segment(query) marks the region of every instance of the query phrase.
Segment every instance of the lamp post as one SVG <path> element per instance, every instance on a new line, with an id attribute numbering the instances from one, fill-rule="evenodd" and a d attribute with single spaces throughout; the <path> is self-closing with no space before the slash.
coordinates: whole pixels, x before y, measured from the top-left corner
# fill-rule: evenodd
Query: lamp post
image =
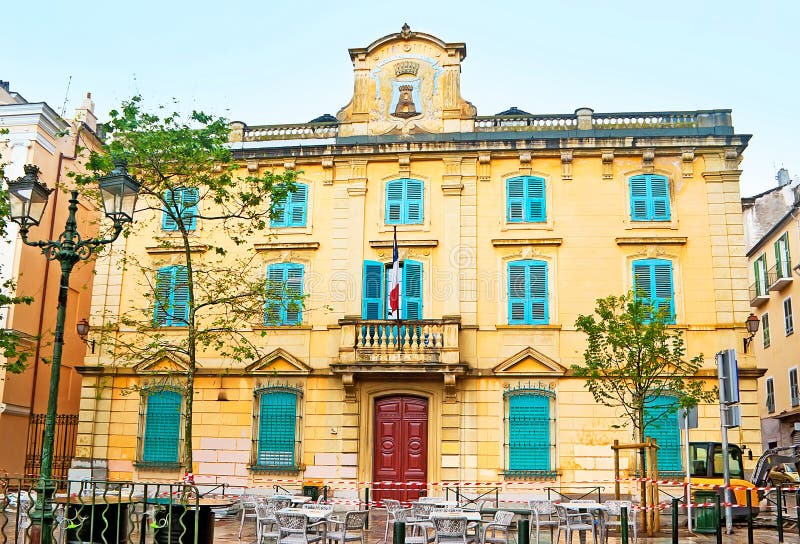
<path id="1" fill-rule="evenodd" d="M 759 318 L 751 312 L 745 322 L 746 326 L 749 336 L 743 339 L 743 352 L 747 353 L 748 348 L 754 337 L 759 328 L 760 322 Z"/>
<path id="2" fill-rule="evenodd" d="M 50 194 L 53 190 L 38 180 L 39 168 L 34 165 L 24 165 L 25 175 L 13 181 L 7 179 L 11 220 L 20 226 L 19 234 L 26 245 L 40 248 L 48 261 L 56 260 L 60 263 L 61 271 L 48 400 L 43 442 L 39 485 L 44 495 L 43 500 L 37 500 L 38 516 L 41 520 L 41 530 L 40 543 L 49 544 L 52 536 L 52 511 L 50 504 L 55 488 L 52 478 L 54 440 L 64 331 L 70 274 L 75 264 L 90 257 L 97 249 L 116 240 L 121 232 L 125 223 L 132 221 L 140 184 L 127 173 L 125 161 L 115 159 L 113 172 L 98 179 L 105 215 L 113 221 L 114 233 L 108 238 L 82 238 L 77 229 L 76 214 L 78 207 L 78 191 L 72 190 L 68 209 L 69 213 L 63 233 L 54 241 L 28 241 L 28 235 L 30 227 L 39 225 Z"/>

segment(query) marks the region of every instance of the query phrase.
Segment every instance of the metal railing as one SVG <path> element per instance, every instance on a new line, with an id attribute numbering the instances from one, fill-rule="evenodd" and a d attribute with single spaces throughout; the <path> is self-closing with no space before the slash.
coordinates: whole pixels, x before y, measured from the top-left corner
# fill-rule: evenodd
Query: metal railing
<path id="1" fill-rule="evenodd" d="M 352 360 L 362 362 L 387 363 L 409 362 L 430 363 L 458 363 L 458 341 L 459 319 L 392 320 L 373 320 L 347 319 L 339 321 L 342 326 L 342 343 L 339 351 L 355 352 Z"/>
<path id="2" fill-rule="evenodd" d="M 76 414 L 56 415 L 55 433 L 53 448 L 53 464 L 52 469 L 53 477 L 57 479 L 66 479 L 67 475 L 75 450 L 79 416 Z M 28 430 L 28 440 L 26 450 L 24 473 L 28 476 L 39 476 L 41 467 L 42 445 L 44 433 L 46 414 L 30 414 Z"/>

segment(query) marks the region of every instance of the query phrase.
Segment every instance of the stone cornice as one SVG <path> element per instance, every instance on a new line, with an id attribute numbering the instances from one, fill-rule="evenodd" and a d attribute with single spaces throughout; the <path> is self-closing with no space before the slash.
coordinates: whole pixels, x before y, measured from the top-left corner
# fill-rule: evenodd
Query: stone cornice
<path id="1" fill-rule="evenodd" d="M 149 246 L 145 248 L 148 254 L 168 254 L 183 253 L 185 250 L 184 246 L 178 246 L 166 245 L 164 246 Z M 209 245 L 197 244 L 192 244 L 190 247 L 190 253 L 203 253 L 209 250 Z"/>
<path id="2" fill-rule="evenodd" d="M 689 241 L 687 237 L 650 236 L 649 236 L 640 236 L 636 237 L 617 237 L 615 241 L 617 245 L 685 245 Z"/>
<path id="3" fill-rule="evenodd" d="M 516 239 L 492 239 L 492 245 L 496 247 L 534 246 L 560 246 L 563 242 L 563 238 L 520 238 Z"/>
<path id="4" fill-rule="evenodd" d="M 398 247 L 438 247 L 438 240 L 397 240 Z M 370 240 L 369 243 L 371 248 L 386 248 L 393 247 L 393 240 Z"/>
<path id="5" fill-rule="evenodd" d="M 310 241 L 312 242 L 274 242 L 256 243 L 252 245 L 256 251 L 268 251 L 291 250 L 317 250 L 321 246 L 319 242 Z"/>
<path id="6" fill-rule="evenodd" d="M 2 126 L 7 127 L 34 125 L 40 127 L 43 131 L 53 138 L 57 138 L 59 133 L 65 131 L 70 127 L 69 123 L 62 118 L 51 108 L 45 103 L 41 102 L 39 103 L 32 103 L 0 105 L 0 118 L 2 118 Z"/>

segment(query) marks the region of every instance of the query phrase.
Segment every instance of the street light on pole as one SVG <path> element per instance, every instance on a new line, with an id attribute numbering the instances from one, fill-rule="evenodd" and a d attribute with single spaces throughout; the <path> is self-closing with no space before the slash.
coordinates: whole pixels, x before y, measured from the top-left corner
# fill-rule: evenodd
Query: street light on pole
<path id="1" fill-rule="evenodd" d="M 38 179 L 39 169 L 36 165 L 24 165 L 25 175 L 15 180 L 7 180 L 11 220 L 20 226 L 19 234 L 26 245 L 40 248 L 48 261 L 56 260 L 60 263 L 61 271 L 47 410 L 43 440 L 40 482 L 44 497 L 37 501 L 38 516 L 41 521 L 41 543 L 49 544 L 52 536 L 52 510 L 49 503 L 56 488 L 52 481 L 53 449 L 65 321 L 70 274 L 75 264 L 90 257 L 97 249 L 116 240 L 121 232 L 125 223 L 132 221 L 140 184 L 128 174 L 125 161 L 115 160 L 113 169 L 109 174 L 97 179 L 104 207 L 105 215 L 113 221 L 114 232 L 107 238 L 82 238 L 77 229 L 76 213 L 78 208 L 78 191 L 72 190 L 68 209 L 69 213 L 63 233 L 54 241 L 28 241 L 29 228 L 40 224 L 51 190 Z"/>

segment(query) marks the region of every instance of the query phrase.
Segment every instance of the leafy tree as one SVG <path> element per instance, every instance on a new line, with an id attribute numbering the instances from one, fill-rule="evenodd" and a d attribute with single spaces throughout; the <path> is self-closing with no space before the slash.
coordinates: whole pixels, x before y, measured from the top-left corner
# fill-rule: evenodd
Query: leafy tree
<path id="1" fill-rule="evenodd" d="M 88 184 L 111 170 L 115 159 L 126 159 L 129 172 L 141 183 L 137 220 L 125 234 L 144 231 L 148 237 L 168 224 L 170 230 L 155 238 L 164 258 L 159 262 L 156 257 L 141 260 L 130 254 L 122 256 L 129 277 L 137 278 L 145 294 L 147 304 L 118 318 L 125 332 L 113 333 L 113 322 L 103 336 L 113 335 L 115 361 L 126 364 L 172 355 L 185 362 L 187 369 L 182 380 L 185 402 L 184 437 L 184 461 L 188 470 L 192 471 L 192 423 L 194 388 L 198 357 L 205 354 L 233 361 L 254 360 L 260 353 L 249 332 L 255 320 L 263 320 L 267 296 L 288 295 L 281 299 L 284 304 L 302 305 L 302 297 L 297 293 L 284 293 L 268 283 L 254 260 L 253 251 L 236 251 L 237 246 L 250 242 L 255 234 L 265 228 L 276 207 L 294 188 L 295 173 L 237 176 L 239 166 L 227 145 L 229 130 L 225 119 L 194 111 L 187 115 L 168 111 L 163 107 L 155 113 L 144 111 L 141 97 L 135 96 L 110 113 L 106 128 L 110 138 L 102 153 L 91 153 L 87 165 L 90 175 L 76 176 L 80 183 Z M 157 269 L 167 264 L 180 270 L 174 281 L 186 292 L 186 299 L 179 305 L 171 299 L 168 281 Z M 201 228 L 206 234 L 200 238 L 195 232 Z"/>
<path id="2" fill-rule="evenodd" d="M 654 306 L 644 297 L 630 292 L 620 296 L 610 296 L 598 299 L 593 315 L 579 315 L 576 321 L 576 328 L 587 335 L 587 346 L 584 352 L 584 365 L 572 365 L 575 375 L 586 379 L 585 386 L 592 394 L 595 401 L 609 407 L 620 408 L 625 416 L 620 426 L 630 426 L 634 437 L 640 443 L 644 443 L 647 433 L 647 426 L 680 408 L 689 408 L 701 402 L 713 402 L 716 392 L 704 390 L 702 380 L 694 378 L 703 361 L 702 354 L 687 359 L 682 330 L 667 326 L 671 316 L 669 305 Z M 675 403 L 665 407 L 656 405 L 654 400 L 663 395 L 675 397 Z M 639 451 L 640 466 L 645 467 L 645 453 L 643 449 Z M 646 497 L 644 485 L 642 481 L 642 498 Z"/>

